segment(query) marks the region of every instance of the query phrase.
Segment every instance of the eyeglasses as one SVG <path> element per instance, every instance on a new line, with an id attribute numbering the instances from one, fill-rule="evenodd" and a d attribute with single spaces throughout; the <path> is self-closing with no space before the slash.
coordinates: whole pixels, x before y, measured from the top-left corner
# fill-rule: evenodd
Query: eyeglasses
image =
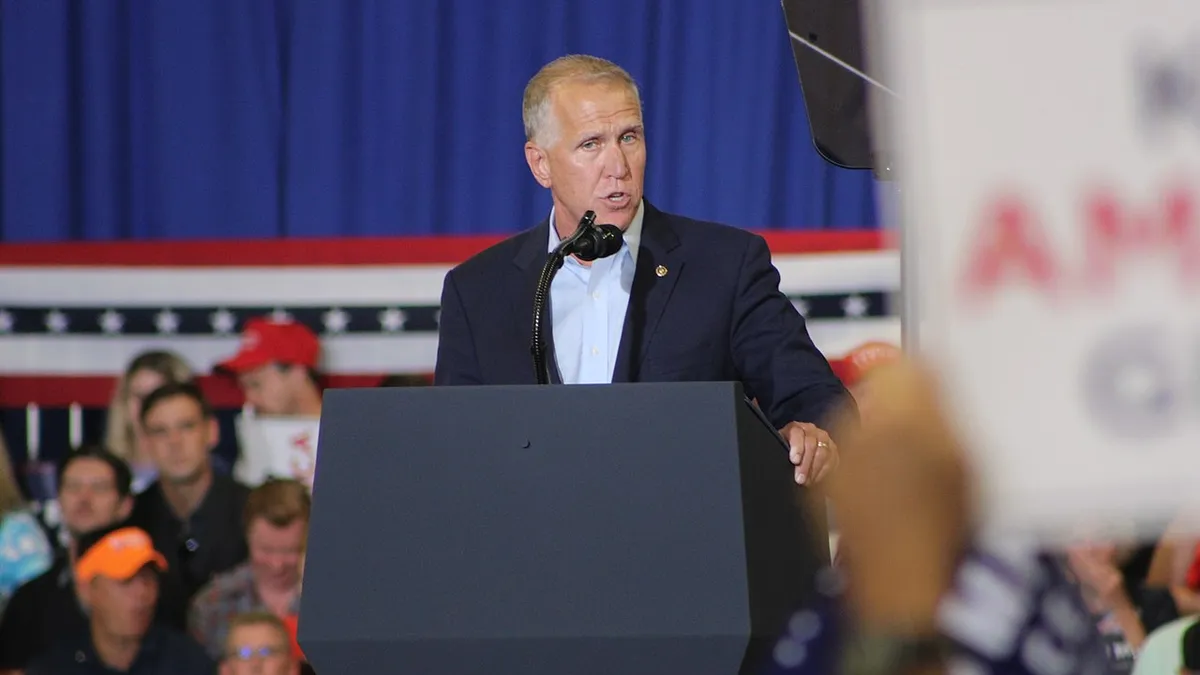
<path id="1" fill-rule="evenodd" d="M 276 646 L 264 646 L 262 647 L 241 647 L 226 654 L 227 659 L 242 661 L 248 661 L 256 659 L 265 659 L 275 656 L 286 654 L 287 650 L 285 648 Z"/>

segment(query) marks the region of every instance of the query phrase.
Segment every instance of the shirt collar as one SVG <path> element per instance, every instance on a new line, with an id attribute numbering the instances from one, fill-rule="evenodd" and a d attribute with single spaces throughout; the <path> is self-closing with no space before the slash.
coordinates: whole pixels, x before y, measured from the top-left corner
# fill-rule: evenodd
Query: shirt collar
<path id="1" fill-rule="evenodd" d="M 636 213 L 629 226 L 623 234 L 624 246 L 632 260 L 636 265 L 642 231 L 645 207 L 645 202 L 641 199 Z M 552 207 L 549 218 L 548 252 L 553 251 L 561 241 L 554 223 L 554 208 Z"/>

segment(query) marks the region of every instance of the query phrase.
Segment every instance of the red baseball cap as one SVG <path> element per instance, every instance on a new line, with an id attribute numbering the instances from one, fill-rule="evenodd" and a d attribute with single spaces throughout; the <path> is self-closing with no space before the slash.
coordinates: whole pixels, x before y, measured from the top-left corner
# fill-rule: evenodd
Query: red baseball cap
<path id="1" fill-rule="evenodd" d="M 841 358 L 830 362 L 836 375 L 840 378 L 845 386 L 850 387 L 860 382 L 871 372 L 877 368 L 897 361 L 901 357 L 902 351 L 893 344 L 880 341 L 871 341 L 860 345 Z"/>
<path id="2" fill-rule="evenodd" d="M 239 375 L 272 363 L 278 363 L 315 368 L 319 359 L 320 345 L 316 334 L 303 324 L 291 320 L 277 321 L 262 316 L 247 320 L 242 333 L 240 350 L 234 356 L 215 365 L 214 371 Z"/>

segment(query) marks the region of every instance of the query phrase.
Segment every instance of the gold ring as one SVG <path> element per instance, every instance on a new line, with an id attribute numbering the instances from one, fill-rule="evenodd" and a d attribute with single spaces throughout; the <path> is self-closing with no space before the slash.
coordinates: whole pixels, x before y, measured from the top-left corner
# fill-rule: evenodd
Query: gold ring
<path id="1" fill-rule="evenodd" d="M 827 448 L 829 447 L 827 443 L 823 441 L 818 441 L 816 445 L 819 448 Z"/>

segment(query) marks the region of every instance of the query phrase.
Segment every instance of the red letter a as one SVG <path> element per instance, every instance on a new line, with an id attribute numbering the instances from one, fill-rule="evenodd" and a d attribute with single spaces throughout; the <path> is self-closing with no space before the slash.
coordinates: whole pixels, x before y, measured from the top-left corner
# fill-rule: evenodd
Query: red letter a
<path id="1" fill-rule="evenodd" d="M 963 271 L 963 281 L 967 294 L 974 296 L 993 291 L 1001 284 L 1009 281 L 1009 275 L 1021 277 L 1042 291 L 1048 293 L 1053 291 L 1057 275 L 1053 259 L 1038 222 L 1031 216 L 1023 202 L 1013 198 L 1005 198 L 996 202 L 989 210 L 984 221 L 977 231 Z"/>

